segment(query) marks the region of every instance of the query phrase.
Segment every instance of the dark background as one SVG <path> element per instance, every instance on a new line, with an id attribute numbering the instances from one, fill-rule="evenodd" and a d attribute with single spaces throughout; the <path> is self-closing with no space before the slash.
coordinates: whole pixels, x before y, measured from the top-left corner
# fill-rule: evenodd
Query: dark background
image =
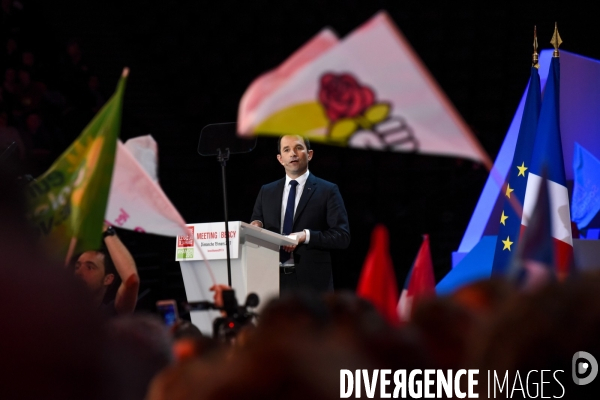
<path id="1" fill-rule="evenodd" d="M 275 67 L 325 26 L 331 26 L 341 38 L 382 9 L 386 9 L 493 159 L 496 155 L 529 78 L 533 26 L 537 24 L 541 49 L 548 48 L 556 19 L 564 42 L 562 49 L 600 59 L 597 25 L 591 11 L 578 7 L 577 3 L 541 2 L 355 1 L 286 1 L 110 1 L 88 0 L 84 1 L 22 1 L 28 16 L 29 43 L 48 67 L 58 62 L 69 39 L 79 39 L 87 62 L 98 76 L 105 96 L 111 95 L 123 67 L 130 66 L 123 113 L 122 140 L 150 133 L 159 144 L 159 183 L 187 222 L 207 222 L 223 220 L 219 165 L 214 159 L 198 156 L 196 149 L 201 128 L 210 123 L 236 121 L 238 100 L 255 77 Z M 457 249 L 488 173 L 480 165 L 452 158 L 371 152 L 314 145 L 314 159 L 309 167 L 313 174 L 339 184 L 350 218 L 352 241 L 350 249 L 335 254 L 334 280 L 337 289 L 355 289 L 369 243 L 372 227 L 382 222 L 390 229 L 391 247 L 399 288 L 417 252 L 423 233 L 429 233 L 437 281 L 451 269 L 451 252 Z M 178 265 L 174 260 L 174 239 L 123 231 L 119 233 L 136 258 L 142 279 L 142 297 L 138 308 L 151 309 L 155 301 L 162 298 L 186 299 Z M 270 138 L 260 138 L 255 152 L 232 157 L 227 166 L 230 220 L 248 221 L 260 185 L 284 176 L 276 157 L 276 141 Z M 65 134 L 74 139 L 87 121 L 74 122 Z"/>

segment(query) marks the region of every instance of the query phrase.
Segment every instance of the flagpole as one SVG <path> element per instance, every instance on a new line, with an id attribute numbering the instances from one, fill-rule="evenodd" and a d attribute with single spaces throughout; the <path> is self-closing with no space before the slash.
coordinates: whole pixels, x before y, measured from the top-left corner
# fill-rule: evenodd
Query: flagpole
<path id="1" fill-rule="evenodd" d="M 65 266 L 68 266 L 74 253 L 75 247 L 77 243 L 77 237 L 72 237 L 70 241 L 69 247 L 67 253 L 65 260 Z"/>
<path id="2" fill-rule="evenodd" d="M 553 46 L 554 47 L 553 56 L 555 58 L 559 58 L 560 56 L 559 51 L 559 47 L 562 43 L 562 40 L 558 32 L 557 26 L 557 22 L 555 22 L 555 29 L 552 38 L 550 42 Z"/>
<path id="3" fill-rule="evenodd" d="M 211 266 L 207 259 L 207 258 L 204 252 L 201 247 L 196 240 L 195 240 L 192 235 L 192 241 L 193 239 L 194 246 L 199 252 L 200 253 L 209 274 L 211 278 L 213 285 L 217 285 L 217 281 L 216 280 Z M 196 275 L 196 278 L 197 282 L 200 282 L 199 281 Z M 198 288 L 202 286 L 198 283 Z M 196 272 L 194 269 L 194 274 L 196 274 Z"/>
<path id="4" fill-rule="evenodd" d="M 539 57 L 538 48 L 537 31 L 537 27 L 538 26 L 534 25 L 534 38 L 533 47 L 534 51 L 532 57 L 532 66 L 538 69 L 539 69 Z"/>

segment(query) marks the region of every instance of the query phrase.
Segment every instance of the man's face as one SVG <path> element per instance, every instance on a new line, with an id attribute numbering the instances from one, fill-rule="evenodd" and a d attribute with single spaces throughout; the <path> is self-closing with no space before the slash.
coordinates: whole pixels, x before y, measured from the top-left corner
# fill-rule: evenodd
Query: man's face
<path id="1" fill-rule="evenodd" d="M 114 281 L 114 275 L 112 274 L 105 275 L 104 255 L 101 253 L 93 251 L 89 251 L 84 253 L 79 257 L 75 266 L 75 275 L 84 281 L 87 287 L 95 294 L 104 290 Z"/>
<path id="2" fill-rule="evenodd" d="M 313 151 L 307 149 L 303 139 L 298 136 L 285 136 L 281 138 L 280 147 L 280 154 L 276 155 L 278 160 L 284 168 L 287 175 L 291 178 L 296 178 L 305 173 L 308 168 L 308 162 L 312 159 Z"/>

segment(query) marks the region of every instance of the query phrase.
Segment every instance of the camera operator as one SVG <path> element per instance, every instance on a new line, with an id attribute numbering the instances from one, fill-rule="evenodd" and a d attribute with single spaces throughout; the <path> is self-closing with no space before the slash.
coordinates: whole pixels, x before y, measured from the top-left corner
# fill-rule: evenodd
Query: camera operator
<path id="1" fill-rule="evenodd" d="M 235 291 L 229 286 L 222 284 L 214 284 L 209 290 L 214 292 L 213 298 L 214 303 L 204 301 L 196 303 L 188 303 L 187 307 L 189 311 L 200 310 L 219 310 L 221 315 L 213 321 L 213 338 L 222 342 L 231 343 L 235 342 L 237 336 L 241 331 L 251 326 L 256 314 L 248 309 L 258 306 L 259 302 L 259 298 L 256 294 L 252 293 L 248 295 L 244 304 L 239 306 L 235 295 Z"/>
<path id="2" fill-rule="evenodd" d="M 226 290 L 231 290 L 233 289 L 229 286 L 224 284 L 215 284 L 209 288 L 209 290 L 214 292 L 213 298 L 214 304 L 217 308 L 221 309 L 224 307 L 223 300 L 223 291 Z M 225 310 L 221 310 L 221 315 L 226 316 Z"/>

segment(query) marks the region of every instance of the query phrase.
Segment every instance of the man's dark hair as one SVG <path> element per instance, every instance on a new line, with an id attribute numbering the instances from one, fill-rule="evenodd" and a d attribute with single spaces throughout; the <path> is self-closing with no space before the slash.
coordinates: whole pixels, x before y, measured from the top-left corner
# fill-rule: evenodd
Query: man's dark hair
<path id="1" fill-rule="evenodd" d="M 104 276 L 111 274 L 115 275 L 115 278 L 118 278 L 119 276 L 113 261 L 107 248 L 103 247 L 92 251 L 103 255 L 104 269 Z M 85 252 L 81 252 L 74 255 L 71 259 L 69 265 L 72 270 L 75 270 L 75 266 L 80 256 Z"/>
<path id="2" fill-rule="evenodd" d="M 103 248 L 99 249 L 95 251 L 104 255 L 104 264 L 105 270 L 104 275 L 112 274 L 116 277 L 118 277 L 118 274 L 116 268 L 108 250 L 109 249 Z"/>
<path id="3" fill-rule="evenodd" d="M 103 304 L 107 304 L 115 300 L 118 289 L 122 282 L 120 276 L 117 271 L 113 261 L 107 248 L 103 247 L 95 251 L 104 255 L 104 268 L 105 266 L 104 276 L 107 276 L 109 274 L 113 274 L 114 278 L 112 282 L 108 287 L 102 302 Z"/>
<path id="4" fill-rule="evenodd" d="M 278 138 L 277 146 L 278 152 L 278 154 L 281 154 L 281 141 L 282 137 L 287 136 L 297 136 L 303 139 L 304 142 L 307 149 L 307 150 L 311 150 L 311 147 L 309 139 L 303 136 L 299 135 L 283 135 Z"/>
<path id="5" fill-rule="evenodd" d="M 185 320 L 180 320 L 176 324 L 172 326 L 171 331 L 172 336 L 175 340 L 183 338 L 193 338 L 191 339 L 203 338 L 201 331 L 194 325 L 190 322 Z"/>
<path id="6" fill-rule="evenodd" d="M 149 384 L 156 374 L 173 362 L 172 345 L 173 341 L 163 323 L 156 315 L 142 314 L 121 315 L 109 320 L 106 326 L 108 340 L 105 346 L 106 361 L 109 367 L 107 377 L 107 398 L 118 400 L 125 399 L 146 399 Z"/>

